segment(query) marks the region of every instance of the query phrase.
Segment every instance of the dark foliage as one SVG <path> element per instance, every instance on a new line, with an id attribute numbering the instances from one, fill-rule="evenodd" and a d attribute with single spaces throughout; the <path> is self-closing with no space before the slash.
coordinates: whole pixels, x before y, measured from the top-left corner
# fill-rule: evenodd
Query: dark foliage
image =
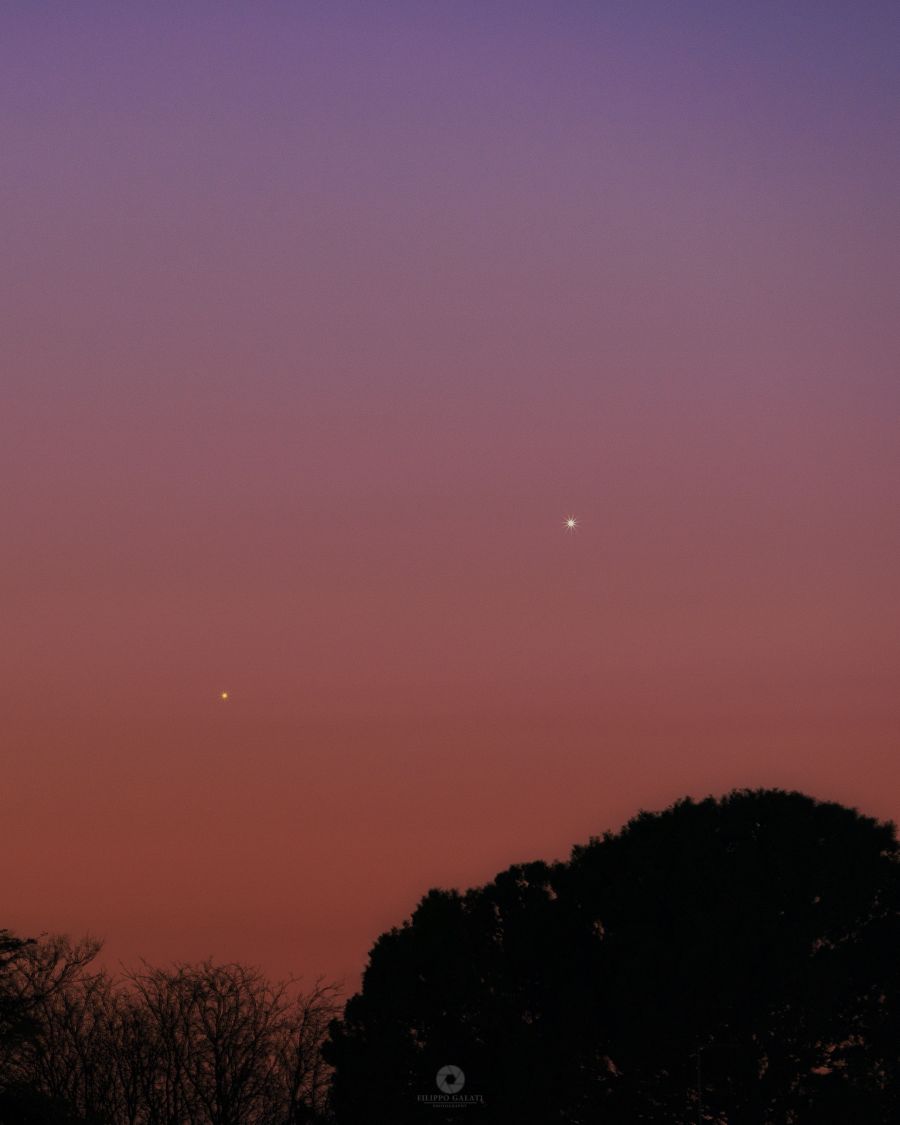
<path id="1" fill-rule="evenodd" d="M 27 998 L 22 996 L 14 985 L 15 973 L 17 968 L 34 942 L 30 939 L 21 939 L 4 929 L 0 929 L 0 1053 L 20 1041 L 33 1031 L 34 1025 L 30 1017 L 30 1006 Z"/>
<path id="2" fill-rule="evenodd" d="M 27 1085 L 13 1084 L 0 1091 L 0 1125 L 96 1125 L 78 1116 L 64 1101 L 50 1097 Z"/>
<path id="3" fill-rule="evenodd" d="M 622 830 L 575 849 L 568 863 L 518 865 L 468 893 L 432 890 L 409 922 L 381 937 L 372 949 L 361 992 L 348 1002 L 343 1021 L 333 1023 L 326 1054 L 335 1066 L 333 1101 L 340 1124 L 459 1120 L 459 1110 L 434 1108 L 421 1099 L 438 1094 L 434 1074 L 447 1063 L 465 1072 L 463 1094 L 483 1097 L 465 1110 L 466 1121 L 533 1123 L 636 1122 L 798 1123 L 860 1122 L 881 1125 L 900 1120 L 898 1096 L 898 846 L 894 830 L 847 808 L 780 791 L 740 791 L 719 800 L 682 801 L 660 814 L 641 813 Z"/>
<path id="4" fill-rule="evenodd" d="M 7 935 L 7 953 L 0 976 L 8 1031 L 0 1046 L 0 1125 L 311 1125 L 326 1119 L 329 1070 L 319 1051 L 329 1021 L 337 1011 L 336 986 L 319 981 L 305 993 L 292 982 L 270 982 L 258 969 L 238 964 L 183 964 L 161 969 L 146 965 L 117 979 L 93 965 L 101 943 L 88 938 L 75 943 L 62 935 L 24 943 Z"/>

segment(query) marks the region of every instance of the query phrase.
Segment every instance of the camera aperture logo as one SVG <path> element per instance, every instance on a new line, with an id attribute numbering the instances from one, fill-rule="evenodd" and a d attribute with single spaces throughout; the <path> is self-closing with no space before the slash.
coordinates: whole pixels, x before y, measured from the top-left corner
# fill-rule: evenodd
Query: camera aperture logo
<path id="1" fill-rule="evenodd" d="M 461 1093 L 465 1083 L 465 1076 L 463 1071 L 458 1067 L 451 1065 L 446 1065 L 439 1069 L 436 1076 L 436 1083 L 438 1088 L 441 1092 L 449 1094 L 451 1093 L 456 1094 Z"/>
<path id="2" fill-rule="evenodd" d="M 466 1082 L 465 1074 L 461 1068 L 455 1065 L 447 1064 L 439 1068 L 434 1078 L 439 1094 L 418 1095 L 417 1102 L 444 1109 L 449 1108 L 467 1108 L 473 1105 L 484 1105 L 483 1095 L 463 1092 Z"/>

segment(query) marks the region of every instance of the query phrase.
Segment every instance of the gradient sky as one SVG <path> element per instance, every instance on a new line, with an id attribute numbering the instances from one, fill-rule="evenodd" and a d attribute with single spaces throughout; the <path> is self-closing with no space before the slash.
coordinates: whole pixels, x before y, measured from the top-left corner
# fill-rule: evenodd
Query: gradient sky
<path id="1" fill-rule="evenodd" d="M 103 935 L 110 959 L 243 958 L 276 973 L 355 975 L 377 933 L 405 918 L 428 886 L 480 883 L 514 860 L 557 857 L 643 808 L 740 786 L 784 786 L 900 818 L 898 591 L 900 191 L 900 10 L 895 3 L 441 2 L 12 3 L 0 12 L 0 510 L 2 514 L 2 926 Z"/>

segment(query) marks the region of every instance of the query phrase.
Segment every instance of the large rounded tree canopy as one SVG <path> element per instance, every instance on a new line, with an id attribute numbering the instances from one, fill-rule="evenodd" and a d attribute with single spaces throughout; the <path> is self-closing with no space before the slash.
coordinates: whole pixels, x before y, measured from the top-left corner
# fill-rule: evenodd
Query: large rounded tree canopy
<path id="1" fill-rule="evenodd" d="M 898 844 L 894 829 L 840 805 L 777 790 L 735 792 L 721 799 L 683 800 L 660 813 L 641 813 L 622 829 L 575 848 L 568 863 L 515 865 L 487 885 L 464 892 L 432 890 L 408 922 L 377 939 L 359 993 L 348 1002 L 343 1020 L 334 1024 L 326 1053 L 335 1066 L 334 1106 L 342 1123 L 460 1120 L 527 1123 L 637 1122 L 816 1123 L 858 1121 L 873 1125 L 900 1120 L 898 1096 Z"/>

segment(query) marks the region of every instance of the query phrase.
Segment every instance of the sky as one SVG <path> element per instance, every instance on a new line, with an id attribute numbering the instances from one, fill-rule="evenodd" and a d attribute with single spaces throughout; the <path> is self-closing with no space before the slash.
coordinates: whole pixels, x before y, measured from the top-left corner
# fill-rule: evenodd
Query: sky
<path id="1" fill-rule="evenodd" d="M 2 927 L 102 936 L 110 962 L 246 959 L 273 974 L 356 978 L 376 935 L 406 918 L 429 886 L 473 886 L 515 861 L 554 858 L 644 809 L 740 787 L 790 787 L 885 818 L 900 818 L 899 442 L 900 264 L 899 11 L 896 4 L 448 0 L 444 2 L 72 3 L 13 0 L 0 11 L 0 621 L 0 790 Z"/>

